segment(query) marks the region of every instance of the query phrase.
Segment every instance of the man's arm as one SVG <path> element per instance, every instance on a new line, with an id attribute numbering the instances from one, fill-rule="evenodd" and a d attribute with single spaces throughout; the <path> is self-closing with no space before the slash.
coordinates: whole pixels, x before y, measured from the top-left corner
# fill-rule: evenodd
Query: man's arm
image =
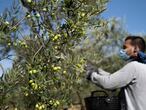
<path id="1" fill-rule="evenodd" d="M 110 75 L 102 75 L 98 74 L 95 72 L 94 71 L 91 75 L 91 81 L 96 84 L 106 89 L 115 89 L 123 87 L 127 85 L 132 81 L 136 79 L 135 71 L 136 71 L 134 62 L 131 62 L 129 63 L 123 67 L 123 68 L 116 72 Z"/>
<path id="2" fill-rule="evenodd" d="M 102 75 L 106 75 L 107 76 L 112 74 L 108 72 L 103 70 L 104 69 L 99 68 L 98 70 L 98 74 Z"/>

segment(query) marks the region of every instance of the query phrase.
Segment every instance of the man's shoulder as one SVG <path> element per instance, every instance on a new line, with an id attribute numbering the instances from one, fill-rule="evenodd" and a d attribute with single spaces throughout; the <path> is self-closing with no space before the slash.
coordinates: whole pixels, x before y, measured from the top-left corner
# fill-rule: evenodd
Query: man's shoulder
<path id="1" fill-rule="evenodd" d="M 127 66 L 129 66 L 137 68 L 144 66 L 146 66 L 146 64 L 136 61 L 132 61 L 128 63 Z"/>
<path id="2" fill-rule="evenodd" d="M 130 61 L 132 62 L 127 63 L 131 65 L 140 64 L 144 64 L 137 61 Z"/>
<path id="3" fill-rule="evenodd" d="M 130 61 L 132 62 L 128 62 L 126 65 L 126 66 L 131 67 L 137 67 L 141 65 L 142 65 L 144 64 L 137 61 Z"/>

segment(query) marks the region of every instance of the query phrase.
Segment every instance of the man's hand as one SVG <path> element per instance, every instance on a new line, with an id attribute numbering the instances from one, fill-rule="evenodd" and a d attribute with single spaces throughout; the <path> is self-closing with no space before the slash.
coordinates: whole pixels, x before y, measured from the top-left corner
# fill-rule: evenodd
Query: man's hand
<path id="1" fill-rule="evenodd" d="M 98 69 L 96 65 L 91 63 L 92 62 L 89 62 L 85 65 L 84 69 L 89 72 L 98 72 Z"/>
<path id="2" fill-rule="evenodd" d="M 86 67 L 85 65 L 86 75 L 86 79 L 91 80 L 91 76 L 93 72 L 97 72 L 95 73 L 99 74 L 98 68 L 94 65 L 90 63 L 87 63 Z"/>
<path id="3" fill-rule="evenodd" d="M 91 73 L 91 71 L 87 71 L 86 74 L 86 78 L 87 80 L 91 80 L 92 71 Z"/>

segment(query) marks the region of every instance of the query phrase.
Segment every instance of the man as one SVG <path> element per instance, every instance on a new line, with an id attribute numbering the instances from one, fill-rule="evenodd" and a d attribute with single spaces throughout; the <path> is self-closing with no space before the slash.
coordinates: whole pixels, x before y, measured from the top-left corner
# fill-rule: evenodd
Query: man
<path id="1" fill-rule="evenodd" d="M 100 86 L 105 89 L 109 89 L 111 90 L 113 89 L 124 88 L 125 97 L 126 99 L 127 109 L 130 110 L 146 110 L 146 66 L 144 57 L 146 56 L 145 54 L 144 56 L 145 46 L 145 42 L 143 38 L 138 36 L 128 36 L 125 40 L 123 47 L 123 48 L 120 52 L 120 54 L 121 58 L 129 62 L 122 68 L 116 72 L 112 74 L 109 73 L 99 68 L 97 72 L 92 72 L 88 71 L 87 77 L 94 83 L 99 86 Z"/>

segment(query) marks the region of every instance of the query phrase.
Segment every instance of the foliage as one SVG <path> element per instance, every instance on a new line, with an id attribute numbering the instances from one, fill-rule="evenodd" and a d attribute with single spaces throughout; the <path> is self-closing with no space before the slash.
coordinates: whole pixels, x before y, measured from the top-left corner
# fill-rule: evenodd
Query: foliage
<path id="1" fill-rule="evenodd" d="M 16 56 L 11 60 L 14 60 L 13 64 L 13 68 L 7 71 L 2 75 L 1 80 L 0 87 L 2 96 L 0 100 L 2 100 L 1 107 L 3 109 L 10 108 L 11 106 L 20 109 L 34 109 L 39 110 L 52 109 L 54 110 L 63 108 L 69 105 L 75 101 L 73 97 L 77 94 L 79 95 L 82 91 L 86 89 L 84 74 L 84 65 L 86 62 L 86 58 L 83 54 L 77 53 L 76 47 L 80 45 L 81 47 L 81 42 L 85 40 L 89 36 L 87 32 L 92 29 L 100 33 L 96 35 L 100 37 L 101 32 L 102 28 L 106 28 L 106 22 L 104 19 L 100 18 L 100 14 L 106 9 L 107 0 L 65 0 L 34 0 L 21 0 L 21 4 L 16 2 L 13 6 L 12 10 L 7 10 L 0 18 L 0 44 L 1 60 L 8 57 L 12 55 Z M 104 39 L 103 35 L 100 39 Z"/>

